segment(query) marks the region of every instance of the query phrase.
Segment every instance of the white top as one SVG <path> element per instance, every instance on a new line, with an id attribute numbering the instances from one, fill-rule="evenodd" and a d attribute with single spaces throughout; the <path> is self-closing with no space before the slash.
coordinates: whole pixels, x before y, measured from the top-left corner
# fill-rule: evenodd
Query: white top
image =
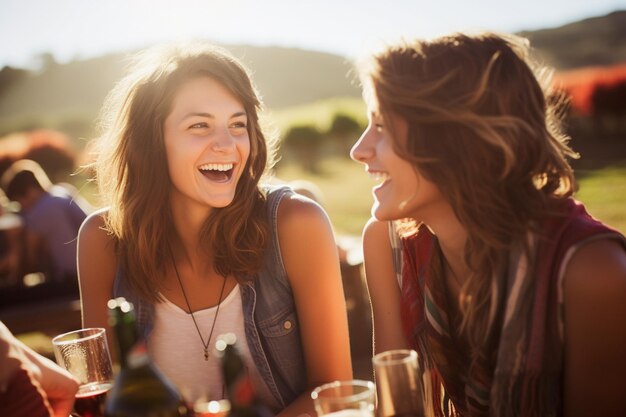
<path id="1" fill-rule="evenodd" d="M 209 343 L 209 360 L 205 361 L 203 344 L 190 314 L 163 297 L 164 302 L 155 304 L 155 314 L 154 327 L 148 339 L 148 351 L 154 363 L 181 392 L 187 401 L 194 402 L 201 400 L 217 400 L 225 398 L 219 358 L 216 356 L 215 345 L 219 335 L 226 333 L 234 333 L 237 339 L 237 346 L 260 400 L 273 409 L 279 405 L 261 377 L 251 356 L 245 334 L 243 312 L 239 286 L 237 285 L 222 301 L 212 337 Z M 197 311 L 193 313 L 205 343 L 211 332 L 217 306 Z"/>

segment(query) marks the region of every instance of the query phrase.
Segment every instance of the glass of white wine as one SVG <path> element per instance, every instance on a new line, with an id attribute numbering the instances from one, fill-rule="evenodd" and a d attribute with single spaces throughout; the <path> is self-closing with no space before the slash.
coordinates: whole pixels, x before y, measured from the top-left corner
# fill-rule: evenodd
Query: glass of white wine
<path id="1" fill-rule="evenodd" d="M 424 398 L 418 363 L 418 355 L 415 350 L 399 349 L 380 353 L 374 356 L 373 363 L 376 383 L 377 399 L 377 417 L 424 417 L 423 397 Z"/>
<path id="2" fill-rule="evenodd" d="M 373 417 L 375 404 L 375 386 L 371 381 L 355 380 L 347 381 L 336 381 L 319 386 L 313 390 L 311 395 L 318 416 L 335 417 Z"/>

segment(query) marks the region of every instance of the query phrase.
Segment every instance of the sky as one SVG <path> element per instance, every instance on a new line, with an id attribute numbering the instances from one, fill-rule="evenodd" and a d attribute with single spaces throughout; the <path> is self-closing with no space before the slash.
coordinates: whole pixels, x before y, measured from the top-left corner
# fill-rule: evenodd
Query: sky
<path id="1" fill-rule="evenodd" d="M 626 0 L 404 0 L 93 0 L 0 0 L 0 68 L 6 65 L 35 68 L 42 53 L 52 53 L 56 61 L 63 63 L 75 59 L 84 59 L 114 52 L 133 50 L 158 42 L 201 37 L 220 44 L 244 44 L 293 47 L 329 52 L 352 58 L 356 58 L 387 43 L 417 37 L 429 38 L 452 32 L 488 30 L 511 32 L 555 27 L 589 17 L 604 15 L 616 10 L 626 10 Z"/>

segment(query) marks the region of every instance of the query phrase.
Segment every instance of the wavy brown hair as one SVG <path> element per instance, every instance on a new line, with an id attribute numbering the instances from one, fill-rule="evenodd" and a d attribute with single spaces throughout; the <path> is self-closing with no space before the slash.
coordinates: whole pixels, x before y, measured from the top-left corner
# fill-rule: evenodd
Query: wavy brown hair
<path id="1" fill-rule="evenodd" d="M 227 207 L 213 209 L 201 229 L 201 242 L 213 258 L 214 269 L 223 276 L 232 275 L 241 280 L 246 279 L 258 271 L 261 266 L 269 232 L 264 210 L 265 196 L 259 188 L 259 183 L 273 155 L 272 143 L 268 144 L 259 124 L 258 112 L 261 102 L 244 66 L 223 49 L 201 43 L 187 43 L 154 47 L 139 54 L 134 58 L 128 75 L 119 82 L 107 98 L 101 115 L 102 133 L 97 142 L 96 177 L 104 202 L 110 206 L 105 219 L 106 230 L 114 236 L 117 243 L 118 257 L 128 279 L 130 289 L 149 300 L 156 300 L 163 274 L 170 259 L 169 243 L 178 240 L 173 225 L 169 194 L 172 186 L 167 167 L 163 130 L 165 120 L 169 113 L 173 97 L 181 84 L 187 80 L 201 76 L 211 77 L 227 88 L 243 105 L 247 114 L 250 145 L 250 155 L 238 184 L 233 202 Z"/>
<path id="2" fill-rule="evenodd" d="M 559 101 L 547 100 L 547 72 L 531 62 L 527 41 L 518 37 L 487 33 L 473 36 L 459 34 L 387 48 L 364 66 L 361 75 L 365 91 L 375 95 L 382 117 L 389 121 L 391 114 L 403 117 L 409 124 L 407 140 L 402 140 L 392 133 L 396 154 L 413 164 L 423 177 L 436 184 L 469 234 L 465 249 L 465 260 L 471 272 L 461 291 L 460 305 L 463 315 L 461 330 L 467 337 L 472 347 L 477 348 L 487 342 L 492 328 L 489 318 L 496 298 L 493 288 L 503 288 L 498 278 L 513 245 L 524 241 L 528 230 L 534 230 L 542 217 L 553 211 L 555 203 L 571 195 L 575 187 L 573 172 L 565 158 L 577 156 L 567 145 L 567 136 L 562 133 L 556 111 Z M 433 266 L 433 273 L 442 274 L 441 267 Z"/>

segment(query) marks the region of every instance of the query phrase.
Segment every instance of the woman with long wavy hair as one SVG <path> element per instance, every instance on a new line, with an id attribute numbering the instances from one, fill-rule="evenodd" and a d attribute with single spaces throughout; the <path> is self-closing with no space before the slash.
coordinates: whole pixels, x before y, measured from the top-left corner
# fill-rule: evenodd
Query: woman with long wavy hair
<path id="1" fill-rule="evenodd" d="M 548 100 L 541 68 L 532 64 L 526 40 L 512 36 L 491 34 L 456 35 L 392 46 L 372 58 L 362 68 L 363 91 L 370 108 L 370 124 L 352 150 L 352 157 L 381 183 L 374 188 L 373 218 L 364 229 L 365 267 L 374 316 L 375 352 L 408 346 L 418 351 L 424 376 L 425 405 L 434 416 L 529 416 L 626 415 L 623 376 L 626 372 L 626 324 L 626 242 L 623 235 L 591 217 L 574 198 L 575 178 L 566 158 L 577 156 L 568 146 L 554 113 L 559 100 Z"/>
<path id="2" fill-rule="evenodd" d="M 191 402 L 208 394 L 208 400 L 223 398 L 224 389 L 219 370 L 219 360 L 213 351 L 218 334 L 234 332 L 249 374 L 262 401 L 274 411 L 289 415 L 313 412 L 308 389 L 327 381 L 352 378 L 346 312 L 336 248 L 328 218 L 317 204 L 292 192 L 288 187 L 266 187 L 260 182 L 274 153 L 259 125 L 258 112 L 261 103 L 245 68 L 226 51 L 200 43 L 156 47 L 139 54 L 127 76 L 116 86 L 108 98 L 102 116 L 103 133 L 97 142 L 96 176 L 106 208 L 87 218 L 79 234 L 78 263 L 84 326 L 108 328 L 106 302 L 112 296 L 124 296 L 135 304 L 140 330 L 145 337 L 149 355 Z"/>

